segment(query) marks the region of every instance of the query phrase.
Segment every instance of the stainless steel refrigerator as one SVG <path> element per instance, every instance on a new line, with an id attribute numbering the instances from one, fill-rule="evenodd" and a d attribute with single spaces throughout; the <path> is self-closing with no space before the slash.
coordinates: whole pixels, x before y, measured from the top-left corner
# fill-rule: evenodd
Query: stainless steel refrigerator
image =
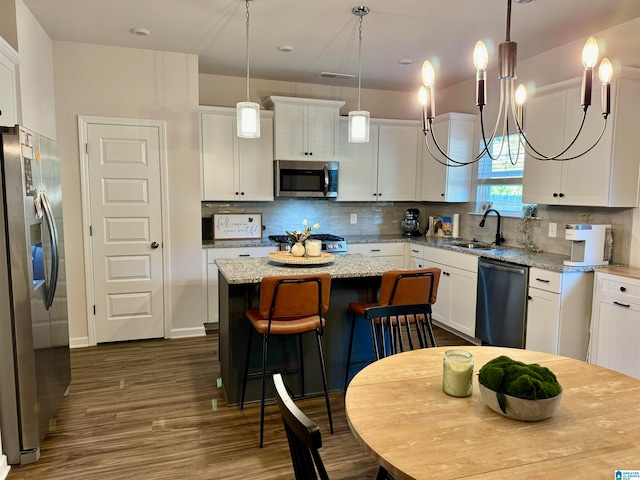
<path id="1" fill-rule="evenodd" d="M 55 428 L 55 413 L 67 392 L 70 381 L 70 366 L 69 343 L 60 168 L 57 142 L 21 127 L 2 128 L 2 142 L 0 146 L 0 364 L 0 428 L 3 450 L 10 464 L 24 464 L 36 462 L 39 458 L 41 441 L 50 429 Z"/>

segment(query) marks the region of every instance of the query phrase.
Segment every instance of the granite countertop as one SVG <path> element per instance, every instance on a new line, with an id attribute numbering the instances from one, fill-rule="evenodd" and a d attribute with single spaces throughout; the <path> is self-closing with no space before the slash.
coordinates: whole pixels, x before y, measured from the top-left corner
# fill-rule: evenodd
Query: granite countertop
<path id="1" fill-rule="evenodd" d="M 381 276 L 386 271 L 400 269 L 396 264 L 373 257 L 369 257 L 359 254 L 342 254 L 335 256 L 334 262 L 329 264 L 305 267 L 301 266 L 290 266 L 274 264 L 265 257 L 232 258 L 216 259 L 219 271 L 223 274 L 229 284 L 243 284 L 258 283 L 266 276 L 308 274 L 325 272 L 330 274 L 332 278 L 345 278 L 374 277 Z"/>
<path id="2" fill-rule="evenodd" d="M 447 239 L 439 237 L 426 237 L 422 236 L 412 237 L 406 237 L 399 235 L 353 235 L 344 237 L 348 244 L 385 243 L 406 243 L 446 249 L 477 256 L 481 256 L 499 260 L 557 272 L 580 272 L 591 271 L 601 267 L 585 266 L 565 266 L 563 260 L 569 260 L 569 256 L 544 252 L 538 253 L 531 253 L 519 248 L 508 246 L 501 246 L 495 249 L 488 250 L 484 249 L 471 249 L 452 244 L 454 240 L 459 241 L 463 239 Z M 203 241 L 203 248 L 261 247 L 274 247 L 275 243 L 266 238 L 255 240 L 211 241 Z M 371 259 L 376 257 L 365 257 Z"/>

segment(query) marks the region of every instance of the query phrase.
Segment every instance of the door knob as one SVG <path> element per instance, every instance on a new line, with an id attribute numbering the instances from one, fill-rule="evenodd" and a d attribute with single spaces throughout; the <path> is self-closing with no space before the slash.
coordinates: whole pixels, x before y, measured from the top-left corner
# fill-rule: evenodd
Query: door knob
<path id="1" fill-rule="evenodd" d="M 155 241 L 151 243 L 151 248 L 153 249 L 157 249 L 159 246 L 159 244 Z"/>

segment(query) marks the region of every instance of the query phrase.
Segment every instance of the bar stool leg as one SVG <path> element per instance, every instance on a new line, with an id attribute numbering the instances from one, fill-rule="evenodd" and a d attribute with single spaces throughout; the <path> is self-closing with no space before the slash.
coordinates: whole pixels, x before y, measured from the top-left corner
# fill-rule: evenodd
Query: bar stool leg
<path id="1" fill-rule="evenodd" d="M 301 394 L 303 398 L 305 395 L 305 388 L 304 365 L 303 346 L 302 339 L 302 334 L 296 336 L 298 337 L 299 357 L 300 379 L 301 385 Z"/>
<path id="2" fill-rule="evenodd" d="M 266 379 L 266 365 L 268 354 L 268 335 L 264 334 L 263 337 L 263 355 L 262 360 L 261 391 L 260 418 L 260 433 L 259 448 L 263 448 L 264 426 L 265 397 Z"/>
<path id="3" fill-rule="evenodd" d="M 328 417 L 330 426 L 330 431 L 332 435 L 334 433 L 331 409 L 326 376 L 326 372 L 323 352 L 322 343 L 322 339 L 319 331 L 316 329 L 316 334 L 318 349 L 324 389 Z"/>
<path id="4" fill-rule="evenodd" d="M 350 332 L 348 352 L 346 368 L 344 386 L 345 393 L 347 388 L 349 378 L 351 363 L 351 358 L 353 346 L 354 332 L 355 330 L 356 314 L 352 312 L 351 315 L 351 328 Z"/>
<path id="5" fill-rule="evenodd" d="M 249 332 L 248 338 L 248 342 L 246 354 L 244 374 L 243 381 L 243 385 L 241 399 L 240 408 L 243 409 L 245 397 L 247 381 L 248 377 L 249 365 L 251 351 L 251 347 L 253 334 L 253 328 L 251 328 Z"/>

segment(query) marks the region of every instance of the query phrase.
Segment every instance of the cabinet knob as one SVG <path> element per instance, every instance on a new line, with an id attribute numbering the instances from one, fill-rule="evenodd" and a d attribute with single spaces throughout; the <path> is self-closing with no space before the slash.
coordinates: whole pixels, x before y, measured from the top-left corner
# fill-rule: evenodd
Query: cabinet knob
<path id="1" fill-rule="evenodd" d="M 553 197 L 556 198 L 558 197 L 558 194 L 557 193 L 553 193 Z"/>
<path id="2" fill-rule="evenodd" d="M 235 195 L 239 195 L 239 192 L 235 192 Z"/>
<path id="3" fill-rule="evenodd" d="M 528 300 L 532 300 L 532 296 L 527 296 L 527 298 Z"/>
<path id="4" fill-rule="evenodd" d="M 240 195 L 243 196 L 245 195 L 245 192 L 241 192 Z"/>
<path id="5" fill-rule="evenodd" d="M 443 193 L 441 193 L 441 197 L 444 197 L 446 195 Z"/>
<path id="6" fill-rule="evenodd" d="M 560 197 L 564 197 L 565 196 L 564 193 L 560 193 L 559 196 Z"/>
<path id="7" fill-rule="evenodd" d="M 620 291 L 623 292 L 627 291 L 626 290 L 626 288 L 624 287 L 620 287 Z"/>
<path id="8" fill-rule="evenodd" d="M 309 152 L 309 155 L 312 156 L 313 154 L 313 152 Z"/>

